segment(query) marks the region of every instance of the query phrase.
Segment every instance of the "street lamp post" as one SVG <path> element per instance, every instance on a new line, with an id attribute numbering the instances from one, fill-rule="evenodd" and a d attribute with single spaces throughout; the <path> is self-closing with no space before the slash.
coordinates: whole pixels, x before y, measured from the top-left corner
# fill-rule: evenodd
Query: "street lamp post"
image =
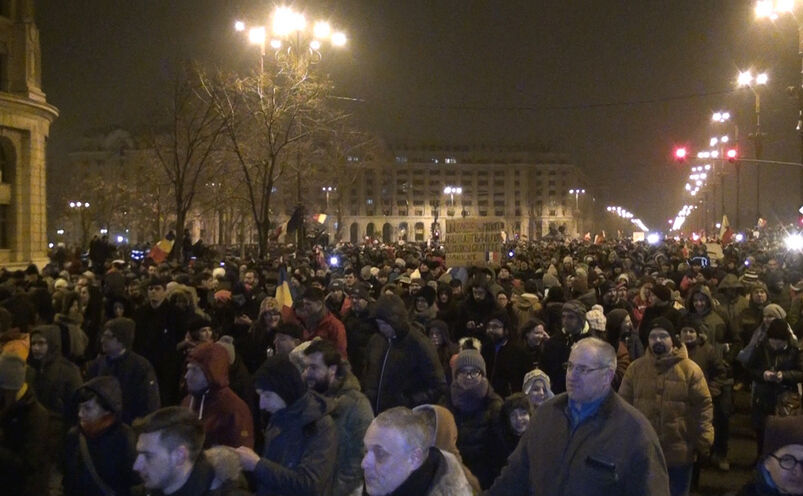
<path id="1" fill-rule="evenodd" d="M 449 213 L 450 217 L 453 214 L 455 202 L 454 204 L 454 195 L 462 195 L 462 187 L 456 186 L 446 186 L 442 192 L 450 196 L 450 205 L 452 209 L 451 213 Z"/>
<path id="2" fill-rule="evenodd" d="M 79 220 L 81 227 L 81 248 L 83 249 L 87 244 L 87 229 L 85 212 L 90 206 L 90 202 L 74 201 L 69 201 L 69 207 L 74 210 L 77 210 L 79 215 Z"/>
<path id="3" fill-rule="evenodd" d="M 329 205 L 330 193 L 337 190 L 335 189 L 337 188 L 330 186 L 324 186 L 326 187 L 322 187 L 322 191 L 325 193 L 326 203 L 326 211 L 328 214 Z"/>
<path id="4" fill-rule="evenodd" d="M 799 115 L 796 129 L 799 135 L 800 145 L 801 163 L 803 163 L 803 20 L 798 16 L 794 15 L 794 0 L 759 0 L 755 5 L 755 13 L 757 18 L 764 19 L 777 20 L 781 15 L 788 14 L 794 19 L 797 25 L 797 35 L 798 55 L 800 60 L 801 68 L 800 74 L 802 78 L 798 82 L 795 88 L 795 92 L 798 99 L 798 113 Z M 800 202 L 803 203 L 803 168 L 800 169 L 799 176 L 799 188 Z"/>
<path id="5" fill-rule="evenodd" d="M 574 195 L 575 199 L 575 210 L 578 235 L 582 235 L 582 216 L 580 215 L 579 202 L 579 196 L 585 194 L 587 190 L 580 188 L 574 188 L 569 190 L 569 194 Z"/>
<path id="6" fill-rule="evenodd" d="M 757 160 L 762 159 L 762 137 L 760 121 L 760 94 L 758 90 L 758 86 L 765 86 L 768 82 L 768 75 L 765 73 L 760 73 L 754 77 L 751 71 L 739 72 L 737 79 L 737 86 L 745 88 L 749 88 L 754 95 L 755 101 L 755 132 L 753 136 L 754 142 L 754 155 Z M 756 167 L 756 217 L 760 219 L 760 177 L 761 167 L 757 162 Z"/>

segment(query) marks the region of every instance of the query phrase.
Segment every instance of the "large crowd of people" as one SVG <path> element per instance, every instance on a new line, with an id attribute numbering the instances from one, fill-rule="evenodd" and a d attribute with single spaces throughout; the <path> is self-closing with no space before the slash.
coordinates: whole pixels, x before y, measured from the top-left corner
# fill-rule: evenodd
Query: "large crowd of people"
<path id="1" fill-rule="evenodd" d="M 734 391 L 750 390 L 752 426 L 756 435 L 756 473 L 739 495 L 803 494 L 803 417 L 801 411 L 803 315 L 803 256 L 786 250 L 771 232 L 762 237 L 711 251 L 707 243 L 668 239 L 657 245 L 627 241 L 511 240 L 501 263 L 450 266 L 447 252 L 436 244 L 345 244 L 298 253 L 282 246 L 264 260 L 175 257 L 164 262 L 113 259 L 111 249 L 86 261 L 60 256 L 46 267 L 0 273 L 0 489 L 14 495 L 463 495 L 688 495 L 700 466 L 730 471 L 728 447 Z"/>

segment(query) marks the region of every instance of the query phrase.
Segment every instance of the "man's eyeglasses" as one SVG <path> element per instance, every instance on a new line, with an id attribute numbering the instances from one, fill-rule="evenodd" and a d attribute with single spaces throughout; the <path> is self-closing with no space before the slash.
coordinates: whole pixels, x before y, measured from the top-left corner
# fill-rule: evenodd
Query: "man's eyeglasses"
<path id="1" fill-rule="evenodd" d="M 590 374 L 592 372 L 608 368 L 606 366 L 591 368 L 584 365 L 576 365 L 571 362 L 567 362 L 564 366 L 564 369 L 569 373 L 575 372 L 580 375 L 583 376 Z"/>
<path id="2" fill-rule="evenodd" d="M 799 460 L 792 455 L 788 454 L 778 457 L 773 454 L 768 455 L 777 460 L 779 464 L 782 469 L 791 471 L 795 469 L 798 464 L 803 465 L 803 460 Z"/>

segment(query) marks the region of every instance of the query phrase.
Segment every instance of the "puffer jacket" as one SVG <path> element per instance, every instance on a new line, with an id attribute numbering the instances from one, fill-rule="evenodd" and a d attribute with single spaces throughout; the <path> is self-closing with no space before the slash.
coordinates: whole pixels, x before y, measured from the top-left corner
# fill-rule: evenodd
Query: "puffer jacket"
<path id="1" fill-rule="evenodd" d="M 61 329 L 55 325 L 43 325 L 35 328 L 31 335 L 41 334 L 47 342 L 48 348 L 46 356 L 41 360 L 35 360 L 31 354 L 28 359 L 29 367 L 26 368 L 26 382 L 31 385 L 39 401 L 44 407 L 58 415 L 68 427 L 77 421 L 77 406 L 73 402 L 73 395 L 82 383 L 80 371 L 76 365 L 62 356 L 61 347 Z"/>
<path id="2" fill-rule="evenodd" d="M 257 463 L 253 473 L 257 484 L 257 495 L 261 496 L 290 494 L 300 496 L 326 496 L 332 494 L 332 483 L 337 453 L 337 434 L 334 422 L 329 414 L 331 406 L 327 399 L 312 391 L 307 391 L 297 401 L 272 415 L 270 422 L 265 432 L 265 446 L 262 457 Z"/>
<path id="3" fill-rule="evenodd" d="M 429 403 L 435 404 L 439 402 L 446 390 L 446 379 L 440 362 L 433 344 L 420 330 L 409 323 L 405 306 L 400 297 L 393 295 L 383 295 L 376 303 L 374 315 L 391 325 L 395 331 L 395 337 L 388 339 L 378 332 L 372 336 L 368 343 L 367 366 L 363 383 L 366 395 L 370 400 L 375 413 L 397 406 L 405 406 L 409 408 L 422 404 Z"/>
<path id="4" fill-rule="evenodd" d="M 202 421 L 206 435 L 205 447 L 224 445 L 234 447 L 245 446 L 253 448 L 254 440 L 253 418 L 247 404 L 229 388 L 229 360 L 227 350 L 217 343 L 204 343 L 192 349 L 189 354 L 188 361 L 197 364 L 203 372 L 209 385 L 205 391 L 196 395 L 189 393 L 182 402 L 182 406 L 189 408 L 198 414 L 198 419 Z"/>
<path id="5" fill-rule="evenodd" d="M 713 442 L 713 406 L 711 396 L 703 373 L 699 366 L 688 358 L 686 347 L 681 344 L 662 357 L 656 357 L 649 348 L 646 354 L 632 363 L 626 372 L 618 392 L 622 397 L 645 415 L 657 432 L 668 467 L 682 466 L 693 462 L 695 450 L 701 453 L 707 453 Z"/>

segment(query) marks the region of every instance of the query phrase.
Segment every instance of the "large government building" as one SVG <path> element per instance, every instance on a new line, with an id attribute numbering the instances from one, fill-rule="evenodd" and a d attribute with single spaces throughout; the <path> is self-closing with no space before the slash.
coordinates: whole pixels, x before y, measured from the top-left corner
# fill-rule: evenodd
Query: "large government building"
<path id="1" fill-rule="evenodd" d="M 589 219 L 592 198 L 585 175 L 562 154 L 536 152 L 524 146 L 443 146 L 391 147 L 393 154 L 389 161 L 363 164 L 355 181 L 338 192 L 328 193 L 342 195 L 340 199 L 343 238 L 356 242 L 368 237 L 390 241 L 400 240 L 423 241 L 430 238 L 433 232 L 443 232 L 444 220 L 455 218 L 478 218 L 490 221 L 504 222 L 508 236 L 520 235 L 533 239 L 546 235 L 551 228 L 564 228 L 567 235 L 577 235 L 590 229 L 591 225 L 583 225 L 583 219 Z M 331 231 L 336 228 L 332 219 Z"/>
<path id="2" fill-rule="evenodd" d="M 32 262 L 42 265 L 47 262 L 46 211 L 46 178 L 45 151 L 50 125 L 58 115 L 57 109 L 48 103 L 41 88 L 41 61 L 39 33 L 34 22 L 33 0 L 0 0 L 0 266 L 19 267 Z"/>

